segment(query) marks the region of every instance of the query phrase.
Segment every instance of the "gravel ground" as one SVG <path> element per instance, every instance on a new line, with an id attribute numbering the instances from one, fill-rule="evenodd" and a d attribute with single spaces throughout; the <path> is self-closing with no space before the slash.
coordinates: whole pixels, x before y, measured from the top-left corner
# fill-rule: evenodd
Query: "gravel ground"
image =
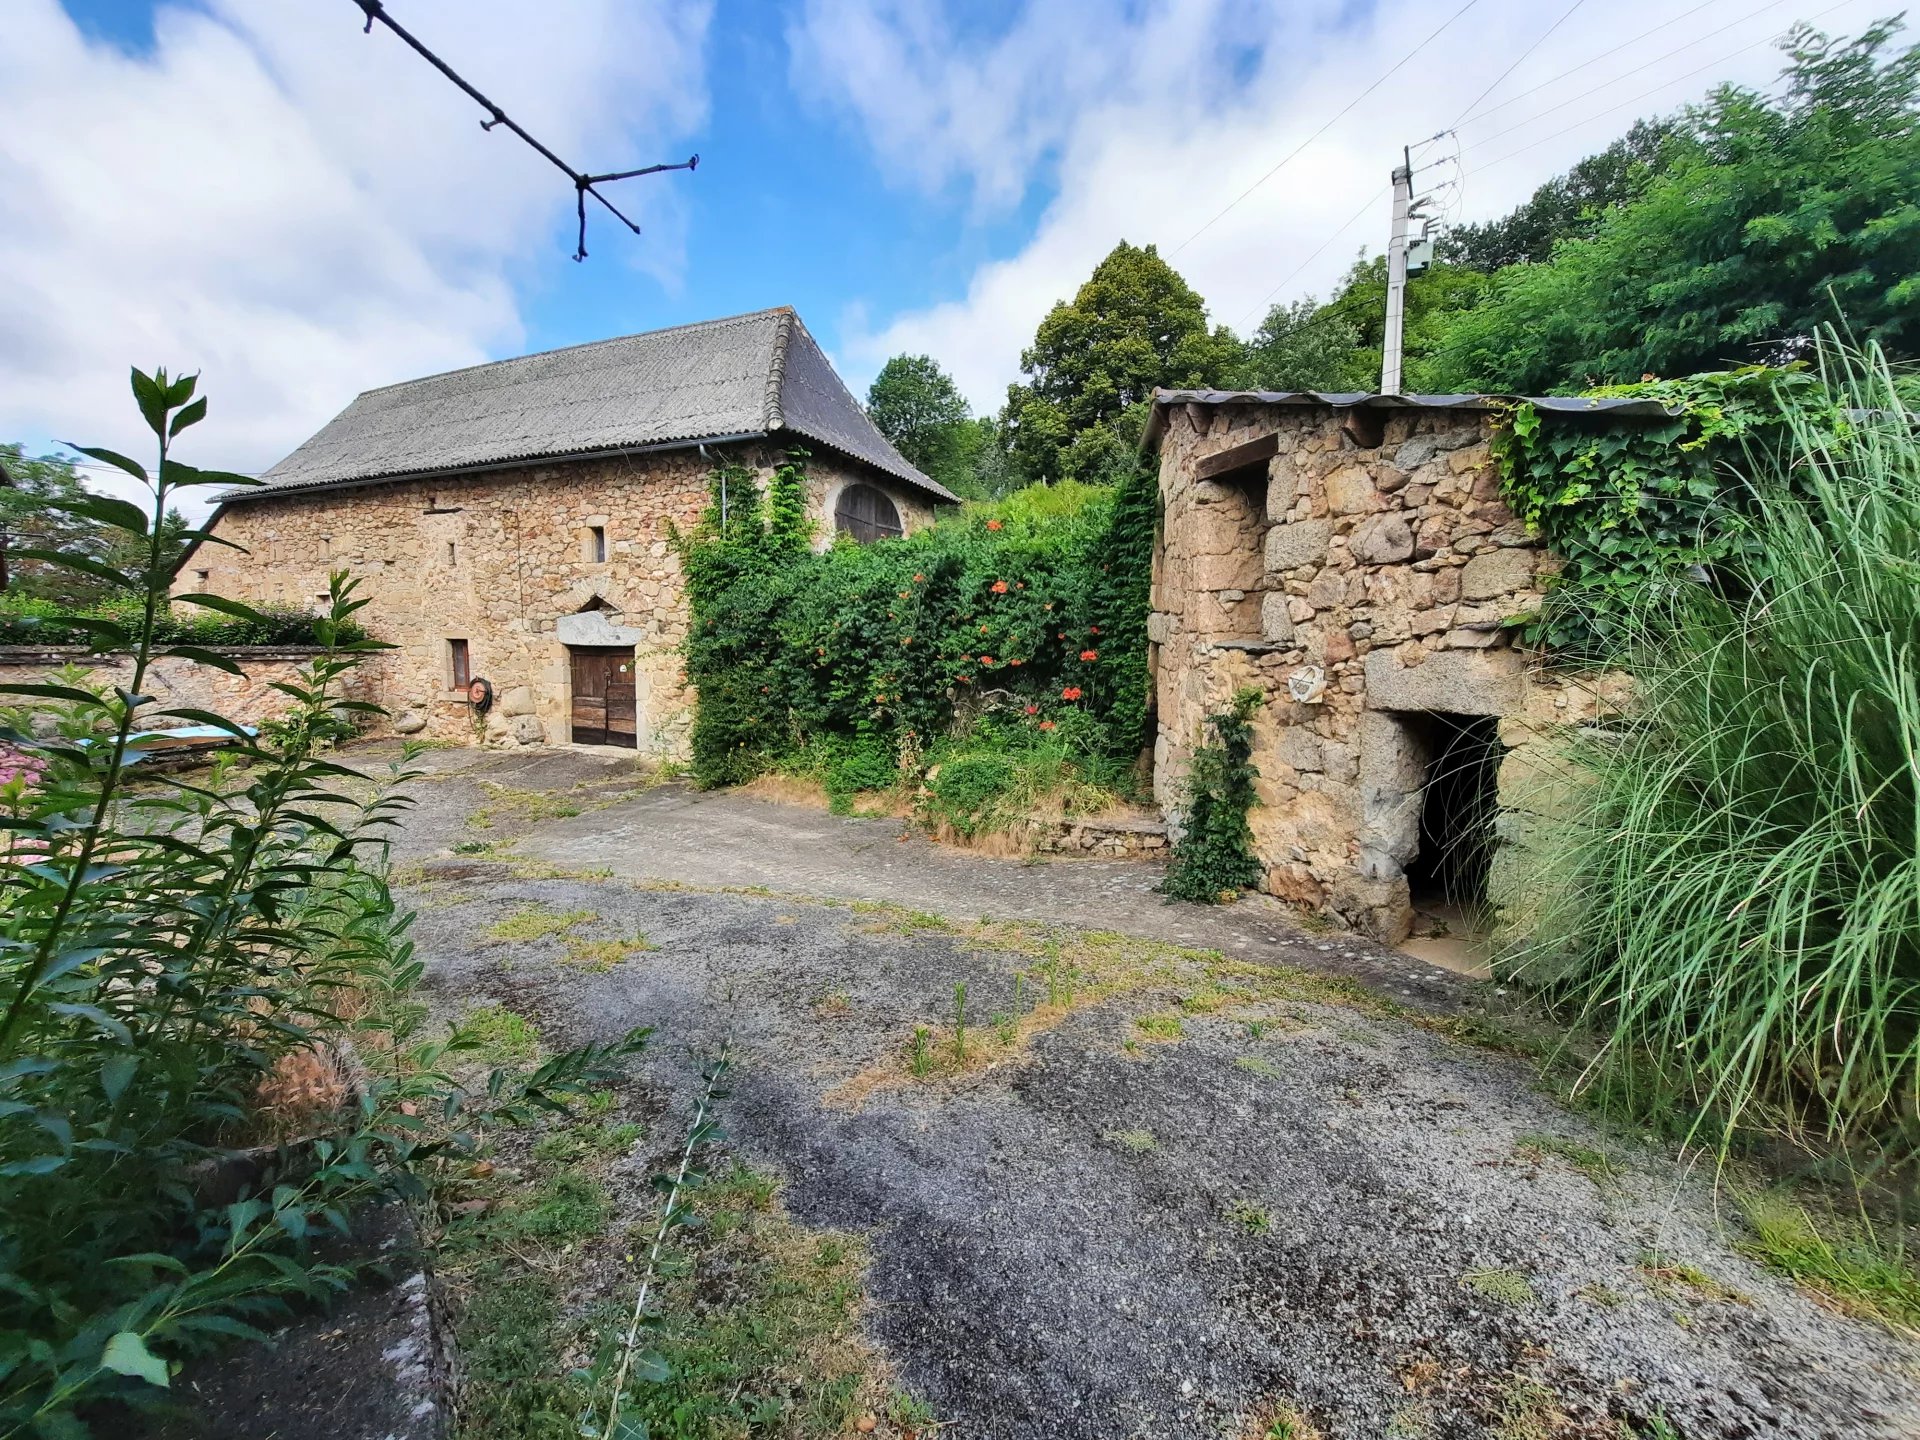
<path id="1" fill-rule="evenodd" d="M 784 1176 L 786 1206 L 802 1222 L 871 1234 L 870 1330 L 905 1380 L 968 1438 L 1251 1436 L 1254 1418 L 1290 1403 L 1332 1440 L 1401 1436 L 1607 1437 L 1661 1413 L 1680 1437 L 1887 1437 L 1920 1435 L 1920 1349 L 1820 1308 L 1734 1251 L 1705 1180 L 1681 1172 L 1663 1151 L 1600 1132 L 1538 1091 L 1527 1068 L 1358 1004 L 1284 998 L 1188 1018 L 1178 1041 L 1143 1045 L 1133 1020 L 1178 996 L 1142 990 L 1075 1009 L 1006 1063 L 950 1079 L 873 1083 L 918 1026 L 948 1023 L 960 980 L 976 1018 L 1012 1010 L 1018 955 L 884 913 L 793 898 L 885 899 L 931 912 L 1111 928 L 1369 981 L 1403 1004 L 1442 1012 L 1473 1003 L 1471 986 L 1351 938 L 1303 933 L 1272 908 L 1240 905 L 1219 913 L 1158 904 L 1149 867 L 1080 862 L 1028 867 L 895 841 L 896 822 L 843 821 L 794 807 L 656 788 L 608 802 L 626 763 L 576 751 L 501 757 L 442 751 L 399 849 L 403 858 L 444 853 L 492 782 L 588 797 L 583 815 L 503 828 L 519 854 L 617 871 L 614 880 L 513 879 L 504 866 L 435 863 L 406 896 L 422 906 L 415 931 L 434 992 L 447 1009 L 499 1001 L 534 1016 L 555 1040 L 609 1038 L 638 1023 L 659 1027 L 644 1074 L 685 1111 L 702 1061 L 730 1037 L 738 1063 L 724 1119 L 739 1154 Z M 488 942 L 486 927 L 527 905 L 594 914 L 571 933 L 605 941 L 643 933 L 656 948 L 600 974 L 562 962 L 562 941 Z M 1615 1172 L 1595 1181 L 1560 1151 L 1604 1147 Z M 763 885 L 782 895 L 709 893 L 662 884 Z"/>

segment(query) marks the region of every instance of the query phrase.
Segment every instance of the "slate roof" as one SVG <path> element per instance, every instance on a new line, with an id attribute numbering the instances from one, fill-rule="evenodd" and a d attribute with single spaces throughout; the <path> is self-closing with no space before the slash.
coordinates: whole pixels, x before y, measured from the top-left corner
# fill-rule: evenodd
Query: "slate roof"
<path id="1" fill-rule="evenodd" d="M 261 485 L 224 496 L 226 504 L 281 493 L 619 451 L 684 448 L 703 442 L 789 436 L 824 445 L 941 501 L 958 498 L 907 462 L 873 425 L 792 309 L 783 307 L 489 363 L 364 392 L 316 434 L 265 473 Z"/>
<path id="2" fill-rule="evenodd" d="M 1492 410 L 1519 398 L 1483 394 L 1395 395 L 1360 392 L 1319 392 L 1225 391 L 1205 389 L 1155 389 L 1154 406 L 1142 443 L 1143 448 L 1152 447 L 1164 429 L 1166 409 L 1176 404 L 1189 403 L 1206 406 L 1245 403 L 1341 408 L 1390 409 L 1424 408 L 1468 410 Z M 1553 413 L 1571 415 L 1604 413 L 1618 418 L 1669 419 L 1676 413 L 1657 400 L 1625 397 L 1523 397 L 1534 406 Z"/>

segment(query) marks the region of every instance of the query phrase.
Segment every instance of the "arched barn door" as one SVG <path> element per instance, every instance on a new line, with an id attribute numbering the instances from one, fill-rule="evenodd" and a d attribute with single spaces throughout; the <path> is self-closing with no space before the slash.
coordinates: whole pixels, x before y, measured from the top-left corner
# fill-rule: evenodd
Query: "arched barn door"
<path id="1" fill-rule="evenodd" d="M 862 545 L 879 539 L 903 535 L 903 528 L 899 513 L 891 499 L 877 487 L 866 484 L 850 484 L 841 491 L 835 507 L 835 525 L 837 530 L 851 534 Z"/>

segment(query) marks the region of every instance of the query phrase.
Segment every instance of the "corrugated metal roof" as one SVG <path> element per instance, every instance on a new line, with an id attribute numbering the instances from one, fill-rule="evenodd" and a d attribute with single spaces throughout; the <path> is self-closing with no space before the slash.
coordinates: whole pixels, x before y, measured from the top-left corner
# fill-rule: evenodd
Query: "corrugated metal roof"
<path id="1" fill-rule="evenodd" d="M 1154 409 L 1142 444 L 1151 446 L 1163 430 L 1165 409 L 1176 404 L 1220 405 L 1238 403 L 1346 408 L 1393 409 L 1421 408 L 1484 411 L 1496 409 L 1522 399 L 1542 409 L 1559 414 L 1606 414 L 1617 418 L 1672 419 L 1676 413 L 1654 399 L 1616 397 L 1516 397 L 1482 394 L 1394 395 L 1359 392 L 1175 390 L 1156 389 Z"/>
<path id="2" fill-rule="evenodd" d="M 877 431 L 791 308 L 780 308 L 499 361 L 367 391 L 300 447 L 265 473 L 261 486 L 231 493 L 222 500 L 237 503 L 263 495 L 625 450 L 674 448 L 706 441 L 790 433 L 836 449 L 941 500 L 958 498 L 907 462 Z"/>

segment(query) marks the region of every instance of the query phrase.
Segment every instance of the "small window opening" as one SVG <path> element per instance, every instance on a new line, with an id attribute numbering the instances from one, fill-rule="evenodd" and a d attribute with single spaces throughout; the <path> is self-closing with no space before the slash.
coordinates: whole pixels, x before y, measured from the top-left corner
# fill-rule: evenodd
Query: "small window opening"
<path id="1" fill-rule="evenodd" d="M 448 639 L 448 644 L 452 681 L 452 687 L 457 690 L 465 690 L 470 684 L 472 679 L 469 646 L 467 639 Z"/>
<path id="2" fill-rule="evenodd" d="M 456 542 L 449 540 L 445 547 L 446 562 L 451 567 L 457 565 L 457 551 Z"/>
<path id="3" fill-rule="evenodd" d="M 605 563 L 607 559 L 607 545 L 605 528 L 601 526 L 589 526 L 588 531 L 588 550 L 590 562 L 598 564 Z"/>
<path id="4" fill-rule="evenodd" d="M 836 503 L 834 519 L 836 530 L 850 534 L 858 543 L 865 544 L 884 538 L 897 537 L 904 533 L 899 513 L 891 499 L 877 487 L 865 484 L 851 484 L 842 489 Z"/>
<path id="5" fill-rule="evenodd" d="M 210 570 L 206 569 L 196 569 L 194 573 L 197 585 L 201 588 L 205 588 L 210 582 Z"/>
<path id="6" fill-rule="evenodd" d="M 1421 802 L 1418 852 L 1406 868 L 1417 933 L 1473 937 L 1485 934 L 1488 872 L 1495 843 L 1494 825 L 1498 810 L 1497 773 L 1502 747 L 1498 744 L 1496 718 L 1433 714 L 1404 716 L 1419 732 L 1429 757 Z"/>

